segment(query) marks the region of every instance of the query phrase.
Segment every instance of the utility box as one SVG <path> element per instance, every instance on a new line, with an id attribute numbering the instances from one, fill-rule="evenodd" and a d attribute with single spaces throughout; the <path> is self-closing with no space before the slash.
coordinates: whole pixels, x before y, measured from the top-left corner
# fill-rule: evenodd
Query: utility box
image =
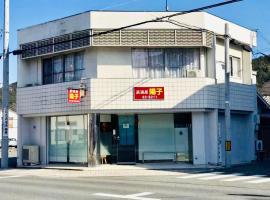
<path id="1" fill-rule="evenodd" d="M 23 146 L 22 154 L 23 162 L 24 165 L 39 164 L 40 159 L 39 158 L 39 146 L 35 145 L 27 145 Z"/>

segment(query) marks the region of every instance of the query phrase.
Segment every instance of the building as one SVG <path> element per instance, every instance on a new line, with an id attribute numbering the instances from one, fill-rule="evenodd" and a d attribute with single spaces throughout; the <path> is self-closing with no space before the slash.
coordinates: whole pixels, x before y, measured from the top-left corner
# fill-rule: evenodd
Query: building
<path id="1" fill-rule="evenodd" d="M 19 117 L 18 156 L 18 165 L 22 165 L 22 145 L 39 145 L 41 164 L 58 163 L 69 163 L 92 164 L 96 162 L 125 163 L 165 161 L 174 160 L 199 164 L 225 164 L 224 104 L 224 36 L 225 23 L 229 23 L 231 39 L 230 48 L 231 74 L 230 94 L 232 149 L 232 164 L 246 163 L 255 159 L 255 117 L 257 112 L 256 99 L 256 86 L 252 83 L 251 48 L 256 45 L 256 33 L 238 25 L 204 12 L 198 12 L 178 16 L 166 21 L 150 23 L 101 35 L 102 32 L 162 16 L 172 14 L 169 12 L 119 12 L 91 11 L 18 30 L 18 45 L 24 52 L 18 59 L 18 72 L 17 109 Z"/>
<path id="2" fill-rule="evenodd" d="M 270 118 L 270 97 L 268 96 L 262 96 L 262 95 L 258 93 L 257 100 L 258 106 L 259 124 L 257 130 L 257 138 L 261 143 L 261 148 L 259 148 L 257 147 L 257 151 L 262 153 L 261 158 L 261 159 L 265 159 L 269 160 L 270 158 L 270 124 L 269 126 Z M 256 145 L 258 146 L 260 144 Z"/>

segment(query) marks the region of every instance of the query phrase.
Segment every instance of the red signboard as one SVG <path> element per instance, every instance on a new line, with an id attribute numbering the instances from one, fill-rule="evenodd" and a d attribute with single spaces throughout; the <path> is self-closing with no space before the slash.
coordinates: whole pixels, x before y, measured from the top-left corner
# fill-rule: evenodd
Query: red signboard
<path id="1" fill-rule="evenodd" d="M 165 92 L 164 87 L 134 87 L 134 100 L 164 100 Z"/>
<path id="2" fill-rule="evenodd" d="M 81 100 L 80 91 L 79 89 L 68 89 L 68 103 L 80 103 Z"/>

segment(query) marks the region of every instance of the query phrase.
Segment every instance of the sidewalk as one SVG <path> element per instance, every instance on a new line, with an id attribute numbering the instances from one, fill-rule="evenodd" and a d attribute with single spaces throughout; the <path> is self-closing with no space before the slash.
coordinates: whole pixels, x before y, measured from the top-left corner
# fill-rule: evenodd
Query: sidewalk
<path id="1" fill-rule="evenodd" d="M 192 173 L 209 171 L 213 171 L 218 168 L 211 166 L 199 165 L 201 166 L 195 166 L 190 164 L 180 163 L 146 163 L 148 164 L 125 165 L 108 165 L 110 164 L 95 166 L 97 167 L 84 167 L 68 165 L 53 164 L 46 166 L 38 166 L 40 165 L 32 166 L 26 166 L 19 168 L 13 168 L 2 170 L 0 168 L 0 177 L 20 177 L 31 176 L 51 178 L 61 178 L 96 177 L 115 177 L 150 176 L 178 176 L 184 173 Z"/>
<path id="2" fill-rule="evenodd" d="M 138 171 L 147 170 L 156 170 L 175 171 L 179 171 L 179 170 L 183 171 L 196 170 L 196 171 L 201 170 L 212 170 L 221 168 L 220 166 L 200 165 L 195 165 L 184 163 L 149 163 L 145 164 L 127 165 L 108 164 L 95 166 L 96 167 L 84 167 L 68 165 L 51 164 L 47 166 L 44 166 L 41 168 L 45 169 L 66 170 L 87 171 L 119 171 L 134 170 Z"/>
<path id="3" fill-rule="evenodd" d="M 27 175 L 45 177 L 70 177 L 68 178 L 77 177 L 116 177 L 139 176 L 177 176 L 183 173 L 188 172 L 192 173 L 206 171 L 212 171 L 218 168 L 214 166 L 207 166 L 203 165 L 195 166 L 190 164 L 180 163 L 146 163 L 148 164 L 125 165 L 101 165 L 94 167 L 82 167 L 69 165 L 51 164 L 47 166 L 38 166 L 26 167 L 18 169 L 11 170 L 12 174 L 16 173 Z"/>
<path id="4" fill-rule="evenodd" d="M 144 176 L 178 176 L 184 173 L 191 173 L 214 172 L 235 173 L 239 173 L 244 174 L 248 176 L 262 174 L 270 177 L 270 162 L 257 162 L 249 164 L 234 166 L 228 169 L 216 166 L 209 166 L 203 165 L 195 166 L 190 164 L 180 163 L 152 163 L 132 165 L 102 165 L 94 167 L 82 167 L 67 165 L 60 165 L 38 166 L 0 170 L 0 178 L 2 175 L 9 176 L 34 176 L 50 178 L 60 177 L 61 178 L 68 177 L 66 178 L 83 177 L 111 177 Z"/>

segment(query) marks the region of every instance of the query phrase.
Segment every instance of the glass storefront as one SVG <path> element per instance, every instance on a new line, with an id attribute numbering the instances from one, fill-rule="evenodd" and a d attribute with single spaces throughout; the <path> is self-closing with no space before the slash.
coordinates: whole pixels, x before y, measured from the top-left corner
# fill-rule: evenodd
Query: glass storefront
<path id="1" fill-rule="evenodd" d="M 101 115 L 100 126 L 100 152 L 102 156 L 111 161 L 108 163 L 131 163 L 145 161 L 151 162 L 154 161 L 171 161 L 173 160 L 183 162 L 192 162 L 192 133 L 191 126 L 192 122 L 191 117 L 191 113 L 172 113 L 168 114 L 146 114 L 114 115 Z"/>
<path id="2" fill-rule="evenodd" d="M 188 162 L 192 162 L 192 148 L 191 113 L 171 113 L 169 114 L 139 114 L 121 115 L 101 114 L 99 122 L 99 137 L 96 138 L 97 145 L 96 152 L 105 163 L 132 163 L 144 161 L 169 161 L 173 160 L 177 161 Z M 73 116 L 64 116 L 50 117 L 49 148 L 49 163 L 87 163 L 88 159 L 88 136 L 87 115 L 77 115 Z"/>
<path id="3" fill-rule="evenodd" d="M 87 115 L 78 115 L 74 116 L 65 116 L 51 117 L 50 120 L 49 146 L 49 162 L 54 163 L 87 163 L 87 149 L 88 145 L 87 132 Z"/>
<path id="4" fill-rule="evenodd" d="M 177 113 L 175 114 L 144 114 L 138 115 L 138 124 L 139 152 L 139 160 L 149 161 L 162 160 L 173 160 L 185 162 L 192 162 L 192 146 L 191 117 L 191 113 Z"/>

